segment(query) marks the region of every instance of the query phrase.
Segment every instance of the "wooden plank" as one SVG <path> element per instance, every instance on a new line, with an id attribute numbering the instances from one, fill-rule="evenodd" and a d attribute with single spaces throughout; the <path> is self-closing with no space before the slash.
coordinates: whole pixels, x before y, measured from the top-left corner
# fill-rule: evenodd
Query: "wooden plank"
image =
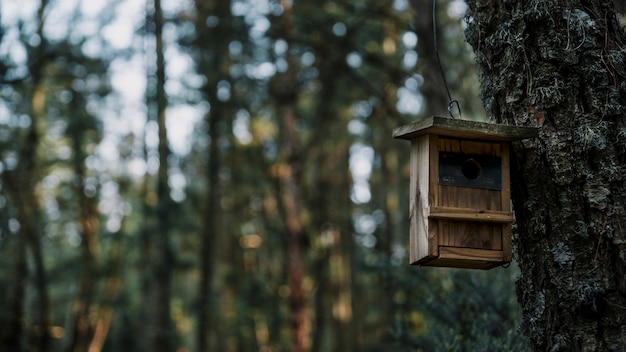
<path id="1" fill-rule="evenodd" d="M 481 210 L 469 208 L 446 207 L 440 206 L 431 207 L 427 217 L 434 218 L 452 220 L 477 221 L 485 222 L 506 223 L 510 223 L 514 221 L 514 214 L 509 211 Z"/>
<path id="2" fill-rule="evenodd" d="M 435 259 L 426 258 L 413 264 L 422 266 L 447 267 L 474 269 L 480 269 L 485 270 L 498 267 L 511 261 L 504 260 L 504 255 L 502 251 L 458 248 L 450 247 L 441 247 L 440 250 L 442 254 L 441 256 Z"/>
<path id="3" fill-rule="evenodd" d="M 430 169 L 428 157 L 430 148 L 429 141 L 429 136 L 425 135 L 415 139 L 411 143 L 410 165 L 411 163 L 410 184 L 410 250 L 409 257 L 411 264 L 424 258 L 434 256 L 428 244 L 433 241 L 429 238 L 430 232 L 428 215 L 429 189 L 429 181 Z M 435 252 L 434 255 L 439 254 Z"/>
<path id="4" fill-rule="evenodd" d="M 501 157 L 502 177 L 501 200 L 501 209 L 504 211 L 511 211 L 510 198 L 510 168 L 509 147 L 509 143 L 502 143 L 501 145 L 502 159 Z"/>
<path id="5" fill-rule="evenodd" d="M 500 262 L 487 262 L 471 260 L 455 259 L 437 259 L 422 263 L 415 263 L 420 266 L 441 267 L 447 267 L 469 269 L 475 269 L 486 270 L 494 268 L 502 265 L 506 263 Z"/>
<path id="6" fill-rule="evenodd" d="M 439 258 L 444 259 L 470 260 L 474 261 L 495 262 L 504 262 L 503 253 L 502 251 L 467 248 L 447 247 L 440 247 L 440 254 Z"/>
<path id="7" fill-rule="evenodd" d="M 492 210 L 497 211 L 502 209 L 501 204 L 501 192 L 497 190 L 479 189 L 480 188 L 463 187 L 444 185 L 438 185 L 438 206 L 451 207 L 468 208 L 482 210 Z"/>
<path id="8" fill-rule="evenodd" d="M 467 120 L 454 119 L 437 116 L 432 116 L 419 121 L 415 121 L 406 125 L 398 127 L 393 130 L 393 137 L 396 138 L 409 140 L 425 134 L 434 134 L 455 137 L 473 139 L 501 141 L 511 141 L 538 137 L 538 133 L 539 129 L 535 127 L 527 127 L 487 123 Z"/>
<path id="9" fill-rule="evenodd" d="M 424 210 L 424 215 L 428 222 L 429 226 L 428 240 L 429 252 L 430 256 L 438 256 L 439 240 L 440 242 L 439 233 L 438 222 L 429 218 L 428 213 L 430 206 L 439 204 L 440 200 L 439 198 L 438 187 L 439 164 L 438 160 L 439 156 L 439 145 L 438 141 L 439 137 L 435 135 L 429 135 L 428 141 L 429 147 L 428 160 L 424 161 L 429 164 L 428 183 L 428 207 Z"/>
<path id="10" fill-rule="evenodd" d="M 439 220 L 438 222 L 439 230 L 439 246 L 470 248 L 494 250 L 502 250 L 502 224 L 484 222 Z"/>
<path id="11" fill-rule="evenodd" d="M 467 154 L 479 154 L 497 156 L 501 156 L 501 142 L 486 141 L 464 140 L 460 140 L 460 152 Z"/>
<path id="12" fill-rule="evenodd" d="M 470 249 L 447 247 L 441 247 L 442 256 L 435 258 L 426 258 L 411 264 L 416 265 L 438 267 L 448 267 L 474 269 L 480 269 L 485 270 L 497 267 L 510 262 L 510 260 L 506 260 L 503 251 Z"/>

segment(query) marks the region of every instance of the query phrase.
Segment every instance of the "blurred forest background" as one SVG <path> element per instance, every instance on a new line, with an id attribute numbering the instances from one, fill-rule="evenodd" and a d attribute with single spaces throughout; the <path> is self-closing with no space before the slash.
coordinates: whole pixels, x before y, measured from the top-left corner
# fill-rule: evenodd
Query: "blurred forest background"
<path id="1" fill-rule="evenodd" d="M 272 0 L 102 1 L 3 0 L 0 4 L 0 324 L 0 350 L 9 351 L 281 351 L 302 349 L 317 351 L 526 351 L 527 347 L 517 328 L 521 317 L 514 290 L 517 267 L 478 271 L 409 267 L 408 262 L 408 143 L 391 139 L 392 128 L 429 115 L 446 115 L 447 98 L 436 62 L 432 34 L 432 4 L 431 0 L 283 1 Z M 464 1 L 438 0 L 439 47 L 452 95 L 460 101 L 465 119 L 483 119 L 474 60 L 463 35 Z"/>

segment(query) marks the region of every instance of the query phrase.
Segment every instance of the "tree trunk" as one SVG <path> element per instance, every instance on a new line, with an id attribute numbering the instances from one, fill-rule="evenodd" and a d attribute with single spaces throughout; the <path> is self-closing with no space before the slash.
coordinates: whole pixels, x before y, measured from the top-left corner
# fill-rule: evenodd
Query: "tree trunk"
<path id="1" fill-rule="evenodd" d="M 0 324 L 3 327 L 0 330 L 0 345 L 11 351 L 18 351 L 22 349 L 21 344 L 24 332 L 22 324 L 24 317 L 24 300 L 28 276 L 28 272 L 25 249 L 26 245 L 24 236 L 14 236 L 3 245 L 3 253 L 11 256 L 12 263 L 10 285 L 7 290 L 5 305 L 6 309 L 4 318 Z M 5 178 L 3 178 L 3 184 L 8 185 Z"/>
<path id="2" fill-rule="evenodd" d="M 524 312 L 523 329 L 535 351 L 621 351 L 626 341 L 626 281 L 624 261 L 626 254 L 626 113 L 626 70 L 625 33 L 616 17 L 612 2 L 599 0 L 560 2 L 535 1 L 471 0 L 469 4 L 467 39 L 474 48 L 481 70 L 481 92 L 484 105 L 489 115 L 500 123 L 540 127 L 540 138 L 515 144 L 512 166 L 512 194 L 517 223 L 514 243 L 522 274 L 517 283 L 518 300 Z"/>
<path id="3" fill-rule="evenodd" d="M 73 163 L 74 173 L 77 180 L 75 191 L 79 206 L 77 217 L 80 224 L 81 248 L 81 259 L 80 266 L 82 271 L 79 284 L 79 291 L 74 301 L 72 309 L 74 315 L 71 328 L 67 335 L 69 345 L 67 350 L 77 352 L 87 350 L 93 331 L 91 315 L 95 308 L 94 301 L 96 277 L 96 265 L 98 242 L 98 220 L 97 199 L 94 195 L 88 196 L 85 189 L 85 181 L 87 177 L 85 162 L 86 156 L 82 148 L 84 144 L 86 127 L 92 117 L 80 113 L 83 109 L 82 105 L 83 101 L 78 102 L 80 92 L 73 91 L 72 109 L 76 115 L 71 118 L 68 127 L 68 134 L 71 139 L 74 152 Z"/>
<path id="4" fill-rule="evenodd" d="M 309 349 L 309 328 L 307 324 L 307 300 L 303 285 L 305 273 L 304 254 L 306 241 L 301 216 L 301 188 L 300 171 L 301 165 L 298 154 L 296 124 L 297 120 L 296 109 L 298 94 L 298 83 L 296 79 L 297 66 L 293 51 L 293 42 L 296 36 L 296 31 L 293 20 L 292 4 L 291 0 L 282 0 L 281 4 L 284 10 L 282 17 L 283 34 L 289 50 L 287 54 L 288 68 L 282 77 L 277 78 L 277 86 L 274 91 L 278 106 L 279 123 L 283 137 L 280 149 L 284 162 L 281 174 L 281 190 L 284 207 L 285 221 L 287 237 L 287 259 L 288 285 L 290 290 L 289 299 L 289 323 L 291 330 L 291 352 L 301 352 Z"/>
<path id="5" fill-rule="evenodd" d="M 167 140 L 166 118 L 167 98 L 165 90 L 165 64 L 162 32 L 164 23 L 160 0 L 146 3 L 146 54 L 148 61 L 155 60 L 147 66 L 148 82 L 155 81 L 155 87 L 148 87 L 146 100 L 147 108 L 147 121 L 156 121 L 158 128 L 158 140 L 157 153 L 159 161 L 155 187 L 154 180 L 149 173 L 145 174 L 142 188 L 144 221 L 142 225 L 140 240 L 142 253 L 141 258 L 142 281 L 141 288 L 144 304 L 141 309 L 141 320 L 136 322 L 141 331 L 146 351 L 174 351 L 174 343 L 170 309 L 172 266 L 174 261 L 170 243 L 172 203 L 168 183 L 168 159 L 170 152 Z M 144 144 L 144 156 L 148 159 L 150 152 Z M 147 41 L 152 33 L 155 42 Z"/>
<path id="6" fill-rule="evenodd" d="M 311 351 L 353 351 L 357 343 L 354 332 L 353 299 L 352 284 L 353 266 L 352 229 L 350 213 L 351 205 L 348 192 L 350 185 L 348 170 L 348 161 L 351 138 L 344 135 L 345 120 L 337 118 L 340 114 L 338 107 L 341 103 L 342 92 L 338 85 L 339 79 L 347 69 L 345 57 L 350 49 L 348 34 L 343 46 L 339 43 L 332 43 L 325 45 L 314 45 L 317 67 L 324 68 L 319 74 L 319 90 L 316 97 L 315 125 L 311 127 L 313 135 L 309 140 L 309 144 L 302 149 L 307 151 L 307 158 L 312 166 L 307 167 L 308 178 L 314 180 L 308 185 L 310 198 L 307 203 L 312 215 L 312 231 L 319 231 L 324 248 L 314 262 L 312 275 L 316 281 L 314 314 L 315 315 L 311 346 Z M 296 13 L 300 16 L 306 16 L 319 7 L 318 3 L 314 1 L 300 2 Z"/>
<path id="7" fill-rule="evenodd" d="M 173 260 L 170 242 L 171 228 L 170 214 L 172 205 L 170 197 L 170 189 L 168 183 L 168 173 L 169 169 L 168 160 L 170 153 L 167 138 L 166 118 L 167 98 L 165 90 L 165 69 L 164 48 L 162 34 L 164 22 L 161 6 L 161 0 L 154 0 L 154 22 L 156 50 L 156 107 L 159 141 L 158 145 L 159 165 L 157 179 L 157 196 L 158 202 L 156 212 L 158 225 L 154 240 L 155 248 L 154 268 L 155 296 L 155 319 L 156 327 L 153 338 L 153 351 L 169 352 L 174 350 L 172 325 L 170 314 L 171 281 Z"/>
<path id="8" fill-rule="evenodd" d="M 197 12 L 196 25 L 198 36 L 195 47 L 198 52 L 197 59 L 201 74 L 206 77 L 207 83 L 204 88 L 204 94 L 211 106 L 210 111 L 205 118 L 208 125 L 208 132 L 210 143 L 207 159 L 206 182 L 208 189 L 204 203 L 201 246 L 199 253 L 201 274 L 198 295 L 198 327 L 196 332 L 197 350 L 203 352 L 223 349 L 218 324 L 214 324 L 218 319 L 218 299 L 215 284 L 215 268 L 220 240 L 218 222 L 220 215 L 219 199 L 221 195 L 218 175 L 221 165 L 219 144 L 220 140 L 220 127 L 225 117 L 229 113 L 228 102 L 218 99 L 218 85 L 220 81 L 229 79 L 229 64 L 228 49 L 234 28 L 230 19 L 231 0 L 215 1 L 197 0 L 195 4 Z M 207 26 L 206 21 L 212 16 L 219 19 L 217 24 L 213 27 Z"/>
<path id="9" fill-rule="evenodd" d="M 30 110 L 31 124 L 20 146 L 18 154 L 18 164 L 15 170 L 4 176 L 4 180 L 10 185 L 9 194 L 17 209 L 17 218 L 20 226 L 17 234 L 14 273 L 15 277 L 9 292 L 9 303 L 10 311 L 7 331 L 2 333 L 3 341 L 16 350 L 21 350 L 24 333 L 22 327 L 25 317 L 24 307 L 27 281 L 29 277 L 25 250 L 29 247 L 32 252 L 34 273 L 33 278 L 37 301 L 33 310 L 34 316 L 31 334 L 28 339 L 29 348 L 47 352 L 50 345 L 50 306 L 47 288 L 47 281 L 39 233 L 39 202 L 36 189 L 40 174 L 37 150 L 40 139 L 39 127 L 43 118 L 46 98 L 44 88 L 44 69 L 49 60 L 44 57 L 46 41 L 43 35 L 44 15 L 47 4 L 47 0 L 42 0 L 37 12 L 38 27 L 37 32 L 42 41 L 38 47 L 33 50 L 33 56 L 29 58 L 32 83 L 31 105 Z"/>

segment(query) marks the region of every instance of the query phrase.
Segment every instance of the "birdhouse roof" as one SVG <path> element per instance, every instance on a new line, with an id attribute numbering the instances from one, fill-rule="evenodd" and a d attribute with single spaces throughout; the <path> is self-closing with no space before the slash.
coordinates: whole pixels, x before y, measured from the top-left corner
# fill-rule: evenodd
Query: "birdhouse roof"
<path id="1" fill-rule="evenodd" d="M 512 141 L 538 137 L 538 128 L 486 123 L 467 120 L 454 119 L 437 116 L 433 116 L 393 129 L 393 138 L 410 140 L 422 135 L 429 134 L 461 138 L 498 141 Z"/>

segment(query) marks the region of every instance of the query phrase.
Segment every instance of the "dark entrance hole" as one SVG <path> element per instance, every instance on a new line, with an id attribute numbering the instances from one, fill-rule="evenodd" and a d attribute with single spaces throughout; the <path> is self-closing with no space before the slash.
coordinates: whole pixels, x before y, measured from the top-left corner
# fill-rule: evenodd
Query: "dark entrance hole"
<path id="1" fill-rule="evenodd" d="M 476 161 L 472 158 L 468 159 L 463 162 L 461 167 L 463 175 L 468 179 L 473 180 L 479 177 L 481 169 L 481 165 Z"/>

